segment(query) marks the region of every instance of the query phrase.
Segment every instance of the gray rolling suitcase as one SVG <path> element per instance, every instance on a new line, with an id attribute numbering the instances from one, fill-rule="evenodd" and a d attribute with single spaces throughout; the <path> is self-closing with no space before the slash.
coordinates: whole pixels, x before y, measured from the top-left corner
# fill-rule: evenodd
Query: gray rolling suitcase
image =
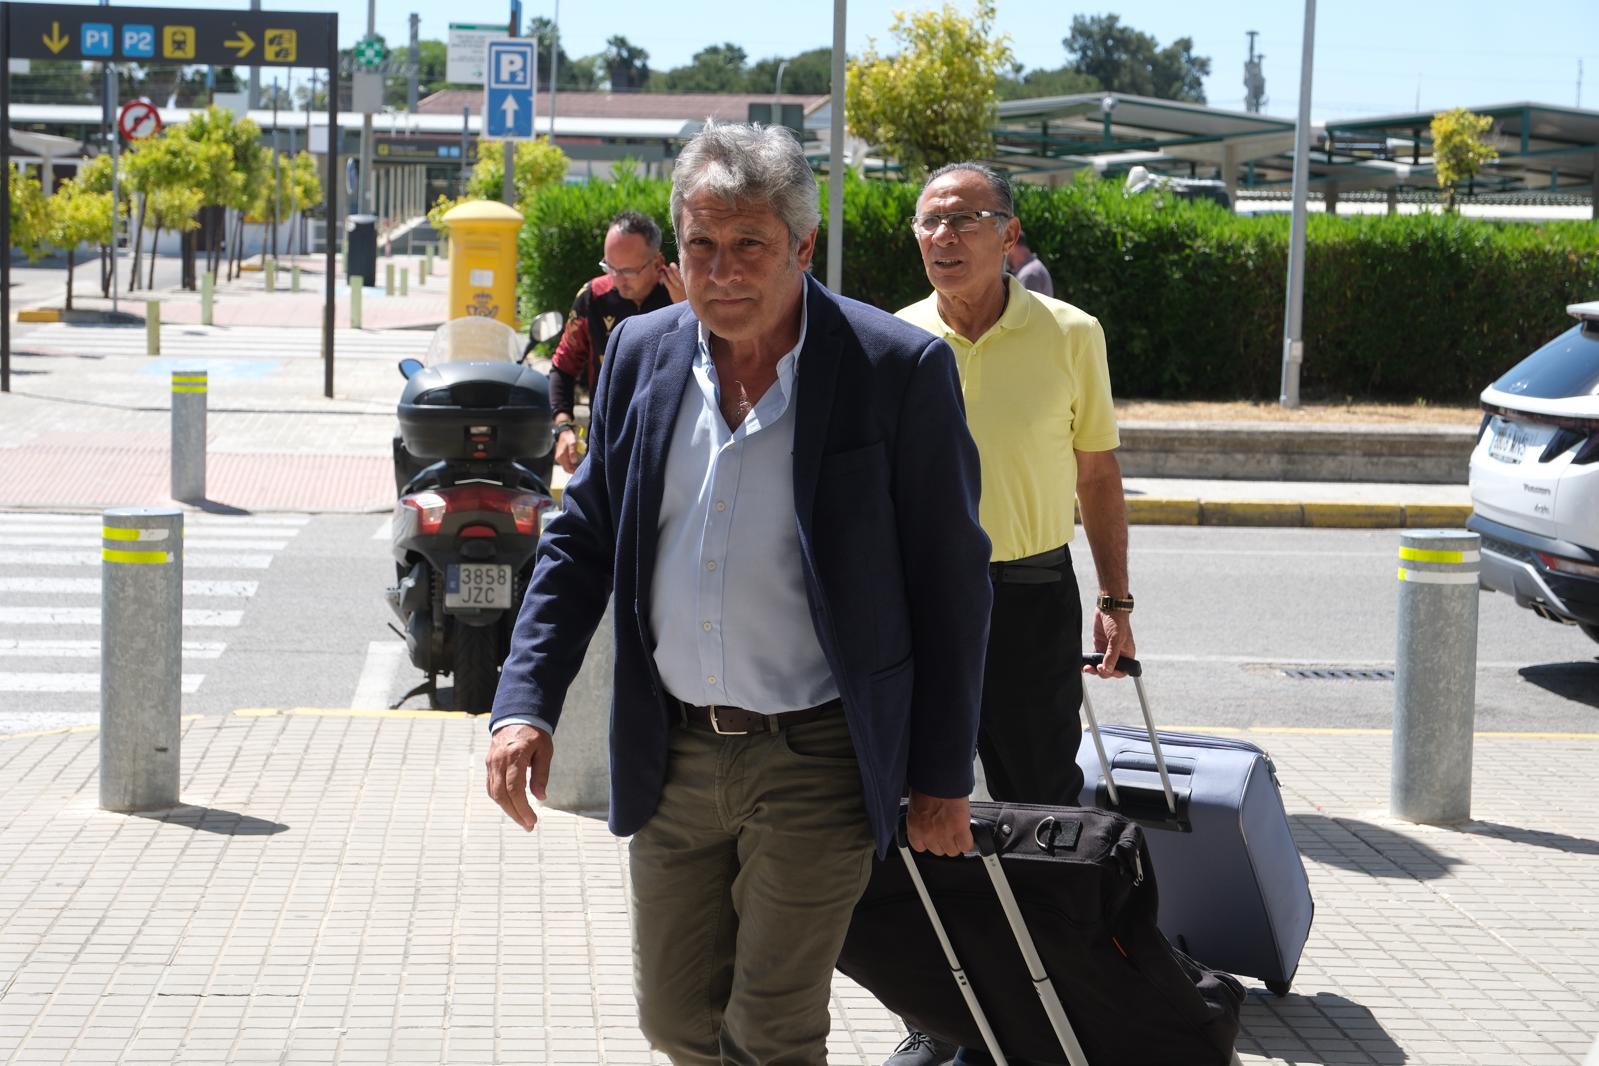
<path id="1" fill-rule="evenodd" d="M 1214 969 L 1257 978 L 1278 996 L 1288 993 L 1309 933 L 1314 908 L 1306 874 L 1290 828 L 1271 761 L 1261 748 L 1240 739 L 1155 730 L 1138 662 L 1122 658 L 1119 665 L 1134 679 L 1145 727 L 1098 726 L 1086 684 L 1083 703 L 1092 743 L 1079 746 L 1078 762 L 1086 777 L 1080 803 L 1120 813 L 1143 825 L 1161 887 L 1158 927 L 1181 950 Z"/>

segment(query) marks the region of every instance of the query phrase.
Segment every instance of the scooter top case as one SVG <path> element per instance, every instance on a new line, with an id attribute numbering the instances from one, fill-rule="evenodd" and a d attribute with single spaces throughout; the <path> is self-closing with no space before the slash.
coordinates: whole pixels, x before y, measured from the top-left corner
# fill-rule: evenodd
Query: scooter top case
<path id="1" fill-rule="evenodd" d="M 512 362 L 448 361 L 422 368 L 408 378 L 397 409 L 404 449 L 413 456 L 430 460 L 537 459 L 552 451 L 552 420 L 547 377 L 532 367 Z"/>

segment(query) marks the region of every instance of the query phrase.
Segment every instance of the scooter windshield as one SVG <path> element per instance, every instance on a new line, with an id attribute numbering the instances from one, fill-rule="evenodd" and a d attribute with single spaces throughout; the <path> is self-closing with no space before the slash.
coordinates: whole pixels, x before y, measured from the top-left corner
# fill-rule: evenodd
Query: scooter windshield
<path id="1" fill-rule="evenodd" d="M 426 364 L 432 366 L 454 361 L 487 362 L 518 362 L 522 349 L 519 336 L 513 329 L 496 319 L 473 317 L 463 317 L 446 323 L 434 332 L 426 357 Z"/>

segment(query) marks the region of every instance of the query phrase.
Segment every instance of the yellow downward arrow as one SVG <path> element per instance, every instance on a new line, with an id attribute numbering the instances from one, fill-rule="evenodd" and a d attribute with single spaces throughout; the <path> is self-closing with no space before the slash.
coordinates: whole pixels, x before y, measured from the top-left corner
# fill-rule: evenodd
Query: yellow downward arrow
<path id="1" fill-rule="evenodd" d="M 58 22 L 52 22 L 52 31 L 50 35 L 42 37 L 43 43 L 54 53 L 59 54 L 69 42 L 71 38 L 62 34 Z"/>
<path id="2" fill-rule="evenodd" d="M 240 30 L 236 32 L 235 38 L 224 42 L 225 47 L 236 50 L 236 57 L 241 59 L 248 55 L 254 48 L 254 41 L 245 31 Z"/>

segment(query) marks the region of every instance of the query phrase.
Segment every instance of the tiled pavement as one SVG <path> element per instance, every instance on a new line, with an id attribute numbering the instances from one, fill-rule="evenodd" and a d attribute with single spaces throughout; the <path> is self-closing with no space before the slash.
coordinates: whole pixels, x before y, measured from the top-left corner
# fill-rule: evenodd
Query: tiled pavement
<path id="1" fill-rule="evenodd" d="M 638 1036 L 629 980 L 625 848 L 595 819 L 549 810 L 532 836 L 516 831 L 482 793 L 483 724 L 440 712 L 381 714 L 293 711 L 190 720 L 183 739 L 183 808 L 142 817 L 97 811 L 95 731 L 0 738 L 0 1058 L 14 1062 L 408 1062 L 585 1064 L 657 1062 Z M 1316 925 L 1291 996 L 1251 992 L 1240 1049 L 1245 1063 L 1409 1063 L 1439 1066 L 1581 1063 L 1599 1030 L 1599 927 L 1593 773 L 1599 735 L 1478 735 L 1473 824 L 1453 831 L 1398 823 L 1385 814 L 1389 737 L 1380 731 L 1258 730 L 1249 735 L 1273 751 L 1318 902 Z M 841 978 L 835 983 L 832 1064 L 877 1064 L 897 1040 L 895 1023 L 870 997 Z"/>

